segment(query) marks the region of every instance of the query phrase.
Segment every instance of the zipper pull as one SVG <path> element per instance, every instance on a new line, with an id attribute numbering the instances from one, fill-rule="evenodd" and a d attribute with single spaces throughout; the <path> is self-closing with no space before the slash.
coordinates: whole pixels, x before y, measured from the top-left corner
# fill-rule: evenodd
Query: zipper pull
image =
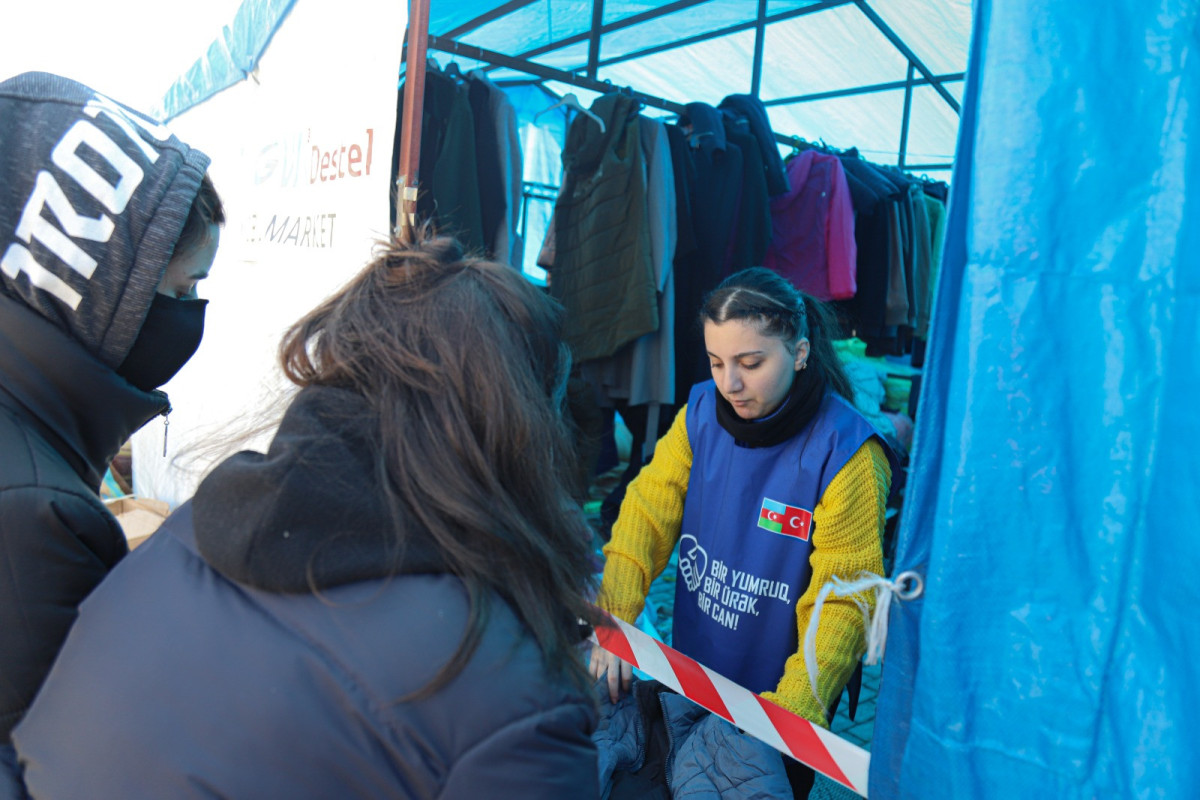
<path id="1" fill-rule="evenodd" d="M 169 416 L 171 409 L 169 406 L 162 414 L 164 422 L 163 452 L 162 455 L 164 459 L 167 455 L 167 445 L 169 425 Z"/>

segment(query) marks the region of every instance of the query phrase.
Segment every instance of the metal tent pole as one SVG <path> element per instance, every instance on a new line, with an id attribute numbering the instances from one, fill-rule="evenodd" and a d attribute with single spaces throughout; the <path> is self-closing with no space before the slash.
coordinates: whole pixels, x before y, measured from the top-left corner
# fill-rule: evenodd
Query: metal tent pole
<path id="1" fill-rule="evenodd" d="M 902 124 L 898 158 L 898 166 L 902 171 L 905 167 L 907 143 L 910 122 L 913 91 L 914 66 L 910 61 L 907 71 L 905 98 L 902 119 Z"/>
<path id="2" fill-rule="evenodd" d="M 411 240 L 414 230 L 420 149 L 429 18 L 429 0 L 409 0 L 409 13 L 405 78 L 406 86 L 402 112 L 403 116 L 398 171 L 395 179 L 396 205 L 396 218 L 393 222 L 396 234 L 402 238 Z"/>
<path id="3" fill-rule="evenodd" d="M 822 100 L 901 89 L 906 89 L 908 81 L 896 81 L 852 88 L 779 98 L 763 101 L 764 106 L 790 105 Z M 960 81 L 964 80 L 964 73 L 952 73 L 936 76 L 938 81 L 945 83 Z M 929 85 L 929 81 L 914 76 L 912 83 L 914 87 L 918 86 Z"/>
<path id="4" fill-rule="evenodd" d="M 597 67 L 599 59 L 601 32 L 603 25 L 603 16 L 604 0 L 593 0 L 592 18 L 589 33 L 586 75 L 593 80 L 597 78 Z"/>
<path id="5" fill-rule="evenodd" d="M 860 10 L 908 60 L 911 65 L 915 66 L 956 113 L 961 113 L 960 105 L 948 91 L 936 78 L 931 71 L 915 54 L 900 37 L 878 14 L 865 0 L 853 0 Z"/>
<path id="6" fill-rule="evenodd" d="M 509 1 L 441 35 L 456 38 L 472 31 L 494 20 L 502 17 L 531 4 L 537 0 L 509 0 Z"/>
<path id="7" fill-rule="evenodd" d="M 754 50 L 752 66 L 751 89 L 751 95 L 757 98 L 760 93 L 763 61 L 765 30 L 765 21 L 767 5 L 767 0 L 758 0 L 758 4 L 756 20 Z"/>

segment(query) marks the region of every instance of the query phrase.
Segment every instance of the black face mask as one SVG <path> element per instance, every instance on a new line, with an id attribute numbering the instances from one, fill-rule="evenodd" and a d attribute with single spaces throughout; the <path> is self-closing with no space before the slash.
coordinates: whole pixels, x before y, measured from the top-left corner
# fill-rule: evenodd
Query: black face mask
<path id="1" fill-rule="evenodd" d="M 202 339 L 207 300 L 180 299 L 156 293 L 143 325 L 128 355 L 116 371 L 133 385 L 144 391 L 154 390 L 169 381 L 195 353 Z"/>

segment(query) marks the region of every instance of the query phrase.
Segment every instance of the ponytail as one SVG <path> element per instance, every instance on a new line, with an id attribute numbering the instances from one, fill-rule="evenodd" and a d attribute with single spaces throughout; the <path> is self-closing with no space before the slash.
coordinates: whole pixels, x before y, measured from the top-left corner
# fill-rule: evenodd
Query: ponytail
<path id="1" fill-rule="evenodd" d="M 841 329 L 834 314 L 826 304 L 804 293 L 799 293 L 805 305 L 808 330 L 807 335 L 810 344 L 809 365 L 818 370 L 831 389 L 852 403 L 854 396 L 853 387 L 833 346 L 833 341 L 842 337 Z"/>

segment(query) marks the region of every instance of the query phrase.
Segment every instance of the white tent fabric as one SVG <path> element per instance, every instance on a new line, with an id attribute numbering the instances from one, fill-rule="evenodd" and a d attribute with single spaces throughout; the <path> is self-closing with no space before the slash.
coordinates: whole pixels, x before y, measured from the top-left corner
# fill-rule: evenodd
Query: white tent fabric
<path id="1" fill-rule="evenodd" d="M 961 102 L 962 75 L 966 62 L 971 20 L 970 0 L 765 0 L 760 98 L 768 105 L 773 127 L 780 133 L 822 140 L 836 147 L 858 147 L 864 155 L 884 164 L 900 161 L 906 79 L 910 60 L 899 45 L 906 46 L 915 61 L 938 77 L 956 102 Z M 671 3 L 642 0 L 607 0 L 603 5 L 596 78 L 680 103 L 696 100 L 714 104 L 727 94 L 751 92 L 759 4 L 750 0 L 677 0 Z M 581 73 L 586 69 L 594 3 L 576 0 L 431 0 L 429 32 L 548 67 Z M 225 35 L 171 91 L 159 113 L 170 118 L 241 77 L 246 77 L 295 0 L 247 0 Z M 943 165 L 942 178 L 953 159 L 958 112 L 927 83 L 917 67 L 904 158 L 912 165 Z M 499 82 L 530 78 L 518 70 L 503 68 L 490 73 Z M 837 96 L 818 96 L 882 86 L 891 88 Z"/>

